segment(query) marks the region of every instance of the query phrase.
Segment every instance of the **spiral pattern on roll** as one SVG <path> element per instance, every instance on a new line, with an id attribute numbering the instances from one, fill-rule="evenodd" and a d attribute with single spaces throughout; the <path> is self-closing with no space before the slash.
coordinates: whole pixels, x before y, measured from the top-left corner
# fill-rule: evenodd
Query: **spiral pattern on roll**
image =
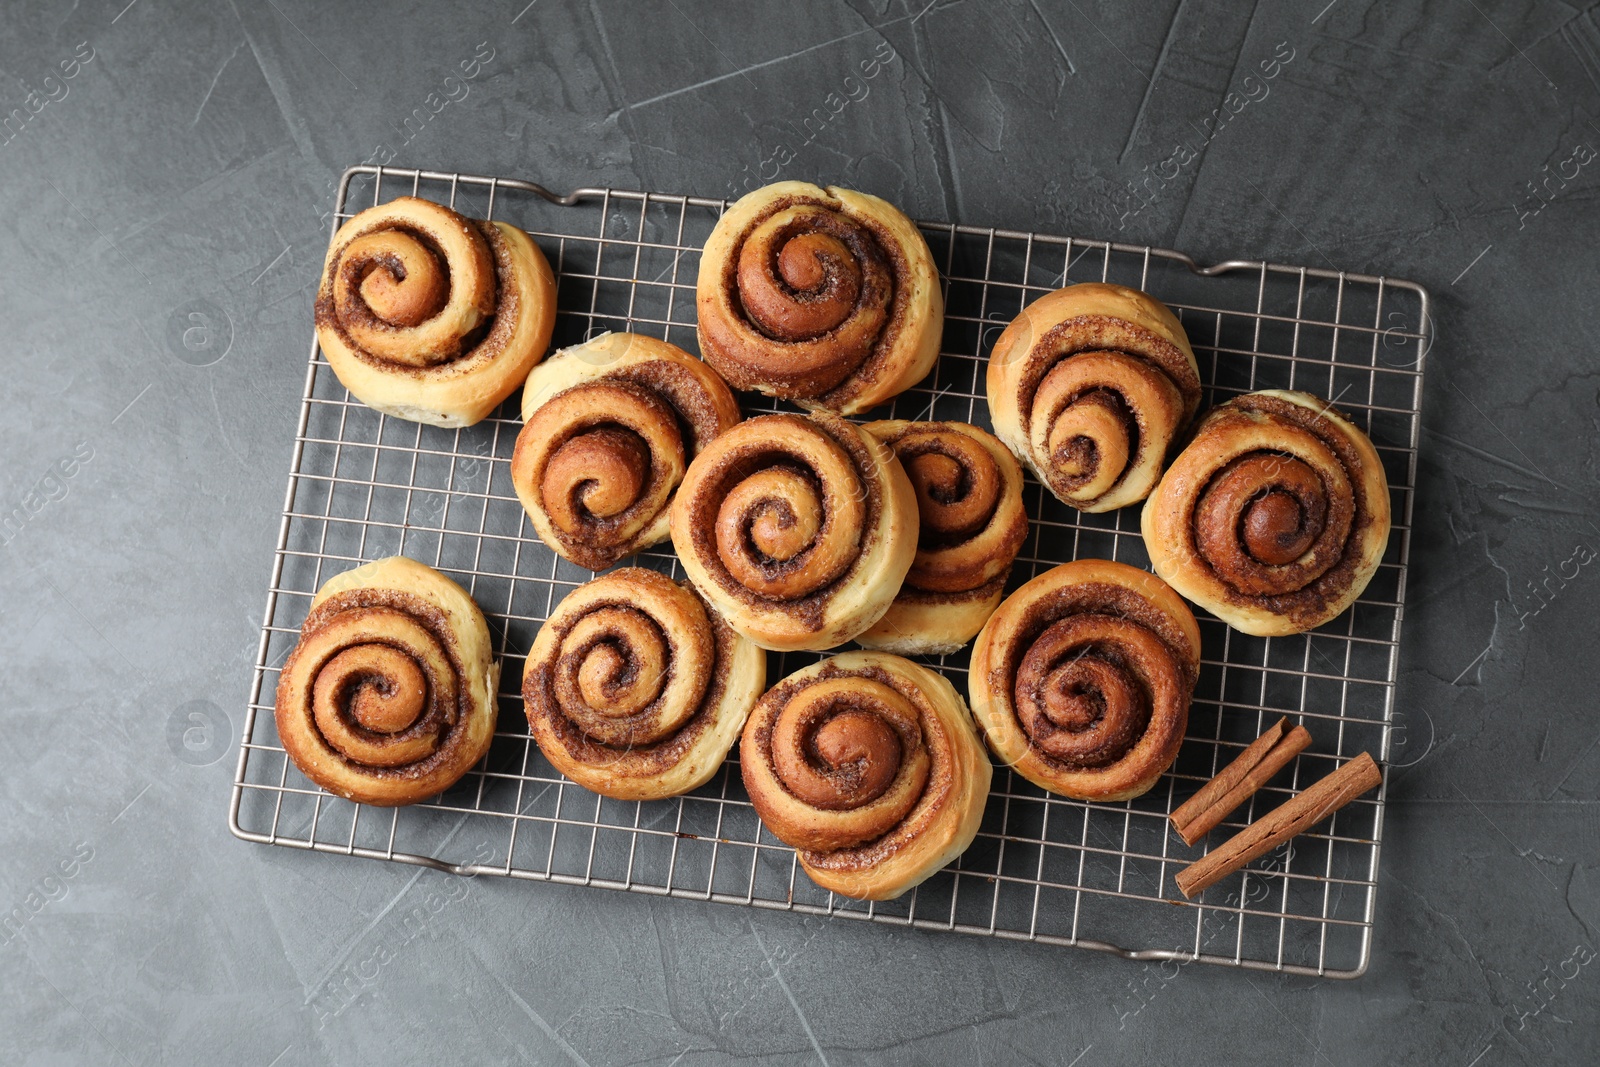
<path id="1" fill-rule="evenodd" d="M 1091 613 L 1060 620 L 1038 635 L 1019 663 L 1013 693 L 1018 719 L 1032 746 L 1049 758 L 1071 767 L 1105 767 L 1127 756 L 1146 731 L 1155 708 L 1172 709 L 1186 703 L 1179 664 L 1157 637 L 1139 624 L 1112 616 Z"/>
<path id="2" fill-rule="evenodd" d="M 304 661 L 295 669 L 312 671 L 313 716 L 325 742 L 349 760 L 364 766 L 394 767 L 417 763 L 434 754 L 458 714 L 456 676 L 442 641 L 411 614 L 391 609 L 367 608 L 349 612 L 307 636 L 302 643 Z"/>
<path id="3" fill-rule="evenodd" d="M 547 348 L 554 317 L 554 280 L 547 263 L 527 234 L 509 225 L 468 219 L 445 206 L 409 196 L 361 211 L 340 228 L 329 249 L 314 311 L 320 344 L 342 383 L 368 405 L 402 418 L 450 427 L 470 425 L 482 418 L 517 387 Z"/>
<path id="4" fill-rule="evenodd" d="M 686 792 L 708 780 L 735 739 L 764 684 L 764 653 L 707 613 L 699 598 L 689 589 L 654 571 L 629 567 L 588 582 L 567 596 L 544 624 L 529 655 L 523 678 L 524 703 L 532 733 L 545 755 L 568 777 L 597 792 L 624 799 L 652 799 Z"/>
<path id="5" fill-rule="evenodd" d="M 756 226 L 747 236 L 740 251 L 737 272 L 740 304 L 751 322 L 769 339 L 801 346 L 831 333 L 833 340 L 825 354 L 818 353 L 814 345 L 790 350 L 790 364 L 824 378 L 830 388 L 863 361 L 884 325 L 894 286 L 890 264 L 870 230 L 836 211 L 813 205 L 782 209 Z"/>
<path id="6" fill-rule="evenodd" d="M 1209 413 L 1146 505 L 1143 529 L 1155 569 L 1181 592 L 1236 627 L 1253 634 L 1278 635 L 1308 630 L 1335 616 L 1360 594 L 1381 560 L 1390 524 L 1387 483 L 1381 462 L 1367 436 L 1318 397 L 1303 393 L 1269 390 L 1236 398 Z"/>
<path id="7" fill-rule="evenodd" d="M 811 416 L 771 415 L 748 420 L 719 437 L 691 464 L 672 507 L 672 538 L 690 579 L 732 625 L 764 647 L 777 649 L 830 648 L 858 634 L 884 614 L 913 560 L 916 536 L 915 496 L 903 468 L 888 449 L 858 428 L 834 416 L 820 413 Z"/>
<path id="8" fill-rule="evenodd" d="M 704 249 L 697 290 L 700 339 L 705 359 L 735 386 L 849 414 L 883 402 L 925 375 L 936 356 L 942 325 L 942 300 L 926 242 L 905 216 L 882 200 L 851 191 L 786 182 L 755 191 L 734 205 L 720 220 Z"/>
<path id="9" fill-rule="evenodd" d="M 349 238 L 330 256 L 322 299 L 325 314 L 365 355 L 416 368 L 453 360 L 462 353 L 465 340 L 495 309 L 495 269 L 485 234 L 469 221 L 440 204 L 409 199 L 364 212 L 360 234 Z"/>
<path id="10" fill-rule="evenodd" d="M 1022 472 L 1016 460 L 1000 441 L 978 427 L 958 422 L 923 423 L 892 420 L 867 424 L 866 429 L 890 446 L 901 461 L 916 492 L 920 521 L 919 545 L 914 562 L 892 608 L 871 630 L 857 638 L 865 646 L 906 654 L 952 652 L 971 639 L 998 603 L 1013 561 L 1028 534 L 1028 520 L 1022 497 Z"/>
<path id="11" fill-rule="evenodd" d="M 990 769 L 961 700 L 940 676 L 900 658 L 879 653 L 848 653 L 803 669 L 778 684 L 761 699 L 744 730 L 740 761 L 746 788 L 763 823 L 776 837 L 799 850 L 801 864 L 816 882 L 844 895 L 881 899 L 899 894 L 947 862 L 970 843 L 988 791 Z"/>
<path id="12" fill-rule="evenodd" d="M 1177 434 L 1195 414 L 1200 396 L 1198 368 L 1181 325 L 1168 309 L 1144 293 L 1114 285 L 1087 282 L 1050 293 L 1027 307 L 1003 332 L 992 353 L 987 374 L 988 395 L 997 435 L 1011 447 L 1060 500 L 1087 512 L 1107 511 L 1144 499 L 1159 479 L 1163 462 Z"/>
<path id="13" fill-rule="evenodd" d="M 280 737 L 291 756 L 311 780 L 344 797 L 379 804 L 406 803 L 445 789 L 481 756 L 493 728 L 492 671 L 487 661 L 487 629 L 480 615 L 455 622 L 451 612 L 476 608 L 457 586 L 420 564 L 401 559 L 370 564 L 342 578 L 336 591 L 320 596 L 280 674 L 275 711 Z M 392 580 L 375 587 L 363 579 L 374 570 Z"/>
<path id="14" fill-rule="evenodd" d="M 820 681 L 793 694 L 773 722 L 770 751 L 777 780 L 808 808 L 800 819 L 774 809 L 767 818 L 768 827 L 786 843 L 803 848 L 831 851 L 875 840 L 898 824 L 920 797 L 928 779 L 929 761 L 915 707 L 894 688 L 872 679 L 852 678 Z"/>
<path id="15" fill-rule="evenodd" d="M 669 536 L 669 504 L 693 454 L 740 419 L 737 401 L 714 371 L 673 345 L 641 335 L 608 333 L 545 360 L 530 376 L 524 395 L 524 426 L 518 436 L 511 469 L 513 486 L 542 539 L 566 559 L 598 571 Z"/>
<path id="16" fill-rule="evenodd" d="M 1025 584 L 1001 605 L 978 636 L 969 673 L 973 711 L 994 753 L 1036 785 L 1080 800 L 1123 800 L 1144 792 L 1173 761 L 1182 739 L 1199 664 L 1199 632 L 1192 615 L 1172 589 L 1146 572 L 1110 561 L 1082 560 L 1055 568 Z"/>

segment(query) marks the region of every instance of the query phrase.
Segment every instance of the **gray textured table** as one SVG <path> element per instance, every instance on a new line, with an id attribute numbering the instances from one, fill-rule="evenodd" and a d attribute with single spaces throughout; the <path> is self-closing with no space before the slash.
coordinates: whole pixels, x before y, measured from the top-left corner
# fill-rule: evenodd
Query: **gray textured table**
<path id="1" fill-rule="evenodd" d="M 590 1063 L 1418 1063 L 1590 1063 L 1600 1015 L 1600 860 L 1595 853 L 1600 727 L 1593 718 L 1600 507 L 1600 367 L 1594 345 L 1600 78 L 1600 17 L 1557 3 L 1160 3 L 1138 16 L 1113 3 L 856 0 L 828 5 L 540 2 L 344 14 L 299 0 L 254 6 L 111 2 L 8 5 L 0 38 L 0 321 L 7 330 L 0 608 L 4 647 L 0 831 L 0 1060 L 9 1063 L 585 1062 Z M 1371 973 L 1352 983 L 1129 962 L 1092 953 L 437 872 L 246 844 L 229 836 L 224 814 L 299 399 L 315 284 L 337 175 L 350 163 L 386 162 L 722 197 L 776 176 L 820 179 L 878 192 L 917 216 L 1166 245 L 1206 260 L 1237 254 L 1413 278 L 1434 290 L 1438 337 L 1429 372 L 1393 767 Z M 197 346 L 182 341 L 197 307 L 218 324 Z M 1282 67 L 1268 85 L 1242 79 L 1273 56 Z"/>

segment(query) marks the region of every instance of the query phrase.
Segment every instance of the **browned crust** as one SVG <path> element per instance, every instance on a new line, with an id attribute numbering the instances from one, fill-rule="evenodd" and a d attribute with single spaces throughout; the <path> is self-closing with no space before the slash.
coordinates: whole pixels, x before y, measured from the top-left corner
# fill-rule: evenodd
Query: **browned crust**
<path id="1" fill-rule="evenodd" d="M 938 592 L 917 583 L 919 560 L 908 575 L 900 595 L 922 604 L 963 603 L 986 597 L 996 581 L 1003 585 L 1015 558 L 1029 534 L 1030 523 L 1021 499 L 1022 473 L 1015 458 L 1000 441 L 977 426 L 959 422 L 880 421 L 864 427 L 893 449 L 897 458 L 906 462 L 905 442 L 909 439 L 927 440 L 932 451 L 958 459 L 950 449 L 937 446 L 938 439 L 956 433 L 979 443 L 994 461 L 1001 483 L 993 513 L 981 528 L 964 538 L 941 540 L 924 525 L 919 541 L 919 556 L 926 554 L 936 560 L 942 555 L 956 553 L 982 535 L 994 539 L 994 547 L 984 560 L 991 572 L 997 566 L 1004 569 L 987 577 L 977 565 L 971 567 L 971 580 L 964 588 Z M 1002 527 L 996 538 L 995 527 Z"/>
<path id="2" fill-rule="evenodd" d="M 698 708 L 684 724 L 663 741 L 619 747 L 602 744 L 587 735 L 562 713 L 554 692 L 554 661 L 530 662 L 523 678 L 522 696 L 530 728 L 541 749 L 568 775 L 587 787 L 603 791 L 605 781 L 648 780 L 678 765 L 725 710 L 729 670 L 738 636 L 731 627 L 707 609 L 715 651 L 715 662 Z M 624 581 L 670 580 L 656 573 L 635 568 L 606 576 L 609 581 L 622 576 Z M 621 588 L 616 595 L 595 601 L 592 608 L 637 606 Z M 555 620 L 547 622 L 563 638 L 584 616 L 578 615 L 563 625 Z M 668 674 L 678 669 L 679 658 L 674 657 Z M 686 583 L 673 583 L 697 596 Z"/>
<path id="3" fill-rule="evenodd" d="M 712 369 L 674 345 L 645 335 L 609 334 L 577 348 L 600 346 L 597 354 L 607 360 L 602 364 L 573 363 L 577 349 L 564 350 L 533 372 L 528 381 L 529 394 L 546 377 L 559 375 L 572 381 L 567 387 L 535 400 L 525 395 L 523 417 L 531 425 L 538 411 L 563 397 L 602 385 L 629 391 L 671 419 L 683 444 L 681 460 L 685 465 L 709 443 L 741 419 L 736 399 Z M 527 424 L 519 433 L 512 457 L 511 476 L 519 498 L 535 522 L 541 538 L 563 557 L 580 566 L 597 572 L 669 536 L 664 524 L 654 521 L 669 513 L 677 481 L 666 492 L 662 506 L 649 516 L 640 511 L 649 503 L 649 483 L 634 505 L 609 518 L 593 517 L 581 535 L 567 532 L 548 520 L 540 484 L 544 471 L 536 468 L 535 452 L 548 460 L 561 445 L 578 433 L 596 429 L 600 423 L 588 419 L 581 426 L 567 425 L 550 440 L 531 441 Z M 625 537 L 623 529 L 644 519 L 643 529 Z M 665 467 L 652 456 L 651 480 Z"/>
<path id="4" fill-rule="evenodd" d="M 333 276 L 345 246 L 369 230 L 355 234 L 332 256 L 314 304 L 314 325 L 319 332 L 327 331 L 342 339 L 352 356 L 369 366 L 388 374 L 425 381 L 438 379 L 449 369 L 462 373 L 502 357 L 512 336 L 521 311 L 520 293 L 511 282 L 516 265 L 507 243 L 494 223 L 457 216 L 463 223 L 472 227 L 482 236 L 488 246 L 495 270 L 495 298 L 494 311 L 486 326 L 480 325 L 455 355 L 430 366 L 416 366 L 390 361 L 365 350 L 351 337 L 334 305 Z M 428 246 L 442 261 L 443 255 L 426 233 L 404 226 L 388 227 L 408 234 Z M 376 324 L 380 321 L 363 309 L 352 309 L 351 313 L 364 315 Z"/>
<path id="5" fill-rule="evenodd" d="M 1052 792 L 1083 800 L 1122 800 L 1144 793 L 1175 760 L 1186 728 L 1190 696 L 1198 676 L 1200 658 L 1199 629 L 1181 599 L 1156 576 L 1123 564 L 1100 560 L 1081 560 L 1059 566 L 1027 582 L 1000 606 L 978 635 L 968 672 L 974 718 L 994 754 L 1028 780 Z M 1013 692 L 1021 662 L 1036 640 L 1055 622 L 1078 615 L 1104 615 L 1133 622 L 1153 634 L 1167 650 L 1180 678 L 1181 702 L 1176 708 L 1152 708 L 1149 722 L 1124 755 L 1102 765 L 1082 766 L 1055 758 L 1035 747 L 1018 721 Z"/>
<path id="6" fill-rule="evenodd" d="M 1228 603 L 1256 605 L 1292 621 L 1297 626 L 1316 626 L 1327 617 L 1330 606 L 1342 602 L 1352 589 L 1361 560 L 1354 548 L 1361 543 L 1363 534 L 1375 521 L 1370 497 L 1360 476 L 1350 478 L 1356 506 L 1345 551 L 1334 567 L 1301 589 L 1291 593 L 1252 597 L 1227 588 Z M 1312 431 L 1335 453 L 1346 470 L 1358 475 L 1364 464 L 1355 444 L 1323 417 L 1299 405 L 1259 394 L 1241 397 L 1215 410 L 1197 435 L 1226 435 L 1240 412 L 1258 412 L 1290 420 Z M 1191 526 L 1190 547 L 1203 562 L 1199 555 Z M 1226 587 L 1226 579 L 1212 571 L 1213 575 Z"/>
<path id="7" fill-rule="evenodd" d="M 1169 309 L 1147 293 L 1108 283 L 1078 283 L 1046 294 L 1027 306 L 1006 328 L 992 351 L 986 373 L 986 387 L 996 434 L 1060 499 L 1079 509 L 1098 513 L 1142 500 L 1156 484 L 1163 458 L 1175 447 L 1178 434 L 1192 419 L 1202 398 L 1198 367 L 1181 324 Z M 1125 381 L 1117 374 L 1100 384 L 1091 385 L 1106 368 L 1095 371 L 1080 396 L 1099 399 L 1125 429 L 1129 454 L 1115 480 L 1091 497 L 1080 495 L 1081 480 L 1068 476 L 1055 457 L 1035 453 L 1033 407 L 1049 372 L 1079 356 L 1116 357 L 1134 377 Z"/>
<path id="8" fill-rule="evenodd" d="M 637 537 L 624 536 L 622 530 L 649 517 L 643 513 L 661 476 L 661 464 L 657 460 L 646 469 L 645 485 L 632 505 L 609 517 L 589 515 L 583 530 L 575 534 L 551 524 L 542 532 L 555 550 L 569 561 L 593 571 L 601 571 L 643 547 Z M 678 426 L 684 422 L 664 397 L 639 382 L 637 376 L 615 375 L 591 380 L 558 393 L 552 400 L 589 390 L 602 383 L 638 397 L 643 403 L 660 405 L 653 409 Z M 521 490 L 544 506 L 540 484 L 545 471 L 535 468 L 529 427 L 525 426 L 514 447 L 510 475 Z M 608 425 L 604 411 L 598 411 L 585 421 L 563 425 L 553 435 L 537 444 L 546 460 L 571 439 Z M 670 494 L 664 506 L 670 507 Z"/>
<path id="9" fill-rule="evenodd" d="M 756 366 L 766 359 L 750 357 L 732 335 L 724 333 L 718 316 L 704 316 L 700 322 L 704 357 L 738 388 L 751 389 L 771 383 Z M 835 363 L 774 393 L 789 399 L 820 398 L 864 365 L 904 322 L 904 289 L 897 285 L 889 300 L 888 319 L 877 343 L 854 360 Z M 757 333 L 765 332 L 742 311 L 737 277 L 738 251 L 750 233 L 771 217 L 791 207 L 804 206 L 839 212 L 839 205 L 820 198 L 787 195 L 773 200 L 743 228 L 733 243 L 734 253 L 718 264 L 718 283 L 726 300 L 744 326 Z M 868 218 L 851 218 L 867 232 L 868 253 L 886 260 L 893 278 L 905 278 L 905 257 Z M 865 288 L 858 298 L 858 305 L 875 295 Z M 824 340 L 839 332 L 837 327 L 817 340 Z M 773 345 L 780 348 L 784 341 L 772 340 Z"/>
<path id="10" fill-rule="evenodd" d="M 809 416 L 770 414 L 741 422 L 694 458 L 672 505 L 672 538 L 691 578 L 735 628 L 767 649 L 832 648 L 872 625 L 890 605 L 915 551 L 915 497 L 908 479 L 889 449 L 846 420 L 818 410 Z M 819 588 L 793 598 L 767 597 L 743 584 L 723 563 L 715 533 L 718 511 L 734 486 L 757 471 L 782 467 L 814 479 L 809 465 L 785 443 L 817 433 L 842 449 L 852 475 L 850 485 L 834 486 L 835 492 L 859 494 L 862 504 L 861 530 L 848 566 Z M 766 560 L 766 568 L 775 579 L 810 564 L 810 550 L 786 561 Z"/>
<path id="11" fill-rule="evenodd" d="M 866 547 L 865 539 L 875 535 L 882 509 L 882 490 L 872 472 L 874 459 L 860 439 L 838 428 L 844 422 L 829 416 L 770 415 L 746 420 L 739 428 L 740 444 L 719 451 L 714 472 L 700 471 L 687 502 L 693 552 L 723 593 L 751 607 L 787 612 L 813 631 L 823 627 L 827 607 L 836 589 L 866 577 L 860 574 Z M 848 568 L 833 581 L 806 596 L 788 600 L 777 600 L 761 596 L 733 578 L 721 561 L 715 540 L 715 515 L 731 483 L 746 471 L 760 469 L 770 460 L 782 461 L 787 453 L 775 449 L 761 437 L 761 427 L 771 420 L 796 421 L 813 425 L 840 446 L 851 457 L 867 506 L 861 550 Z M 787 566 L 802 567 L 805 558 L 797 556 Z"/>
<path id="12" fill-rule="evenodd" d="M 1055 323 L 1029 347 L 1017 389 L 1017 398 L 1024 430 L 1031 429 L 1029 412 L 1036 392 L 1045 375 L 1061 360 L 1081 352 L 1108 350 L 1121 351 L 1155 365 L 1177 385 L 1185 403 L 1185 421 L 1192 418 L 1199 404 L 1202 389 L 1198 374 L 1185 353 L 1169 340 L 1135 323 L 1102 315 L 1081 315 Z M 1125 333 L 1132 335 L 1137 344 L 1129 345 L 1122 338 L 1112 341 L 1109 335 Z M 1069 337 L 1073 338 L 1071 344 L 1062 343 Z"/>
<path id="13" fill-rule="evenodd" d="M 1348 607 L 1366 587 L 1383 555 L 1391 523 L 1387 480 L 1377 453 L 1365 435 L 1328 403 L 1310 394 L 1266 391 L 1237 397 L 1212 410 L 1201 422 L 1189 444 L 1148 501 L 1142 521 L 1154 568 L 1185 595 L 1245 632 L 1266 636 L 1303 632 L 1327 622 Z M 1251 595 L 1235 588 L 1209 564 L 1198 548 L 1195 509 L 1207 486 L 1189 494 L 1188 456 L 1220 457 L 1228 454 L 1234 436 L 1269 429 L 1276 420 L 1310 433 L 1335 455 L 1349 482 L 1354 503 L 1351 526 L 1339 559 L 1331 568 L 1299 589 L 1279 594 Z"/>
<path id="14" fill-rule="evenodd" d="M 360 213 L 343 226 L 330 246 L 314 306 L 314 318 L 322 351 L 341 383 L 366 404 L 391 416 L 448 428 L 469 426 L 481 420 L 520 385 L 548 348 L 555 317 L 555 278 L 538 245 L 524 232 L 509 224 L 466 219 L 444 206 L 409 196 Z M 470 239 L 484 254 L 483 272 L 489 283 L 475 326 L 459 320 L 455 346 L 425 367 L 394 361 L 367 350 L 346 326 L 358 320 L 366 329 L 389 328 L 361 304 L 338 306 L 334 286 L 350 242 L 381 231 L 407 233 L 434 251 L 454 281 L 456 266 L 445 259 L 435 240 L 395 217 L 420 209 L 449 221 L 451 235 Z M 448 304 L 443 315 L 456 322 Z"/>
<path id="15" fill-rule="evenodd" d="M 927 244 L 913 224 L 886 202 L 846 190 L 820 188 L 793 182 L 779 184 L 796 191 L 774 195 L 772 186 L 753 192 L 746 200 L 761 203 L 760 210 L 736 223 L 737 206 L 722 218 L 707 243 L 696 302 L 703 357 L 736 388 L 754 390 L 849 415 L 884 402 L 911 384 L 901 381 L 907 361 L 931 360 L 913 331 L 932 331 L 935 341 L 942 331 L 943 304 Z M 884 324 L 872 345 L 856 359 L 843 361 L 783 383 L 762 371 L 760 365 L 773 357 L 749 353 L 752 339 L 767 336 L 742 309 L 737 277 L 739 254 L 750 234 L 774 215 L 793 207 L 815 207 L 842 215 L 859 226 L 888 267 L 893 286 Z M 933 283 L 931 322 L 913 321 L 913 280 L 917 274 L 904 242 L 917 241 L 917 263 L 925 265 Z M 780 361 L 784 341 L 771 339 L 771 353 Z M 856 306 L 874 295 L 864 286 Z M 892 213 L 893 219 L 881 218 L 874 212 Z M 840 327 L 815 340 L 827 340 Z"/>
<path id="16" fill-rule="evenodd" d="M 1199 647 L 1193 647 L 1183 626 L 1168 613 L 1159 609 L 1140 593 L 1121 585 L 1097 581 L 1064 586 L 1033 602 L 1018 617 L 1006 621 L 1016 637 L 1011 656 L 990 666 L 989 685 L 998 686 L 1006 679 L 1014 677 L 1018 666 L 1029 645 L 1054 622 L 1072 615 L 1087 613 L 1104 614 L 1133 621 L 1156 633 L 1173 652 L 1190 690 L 1198 678 Z"/>
<path id="17" fill-rule="evenodd" d="M 933 873 L 970 844 L 987 797 L 992 770 L 958 696 L 950 692 L 948 705 L 937 695 L 923 691 L 916 681 L 918 672 L 940 677 L 903 659 L 880 653 L 849 653 L 804 670 L 777 684 L 764 695 L 744 727 L 740 750 L 741 770 L 756 813 L 767 822 L 774 799 L 767 789 L 778 790 L 789 801 L 798 800 L 776 776 L 757 775 L 752 768 L 773 765 L 772 738 L 774 726 L 785 705 L 807 687 L 834 678 L 872 679 L 900 693 L 917 710 L 923 745 L 930 756 L 929 777 L 918 800 L 909 813 L 884 834 L 861 845 L 828 851 L 797 849 L 801 865 L 817 884 L 843 895 L 867 899 L 893 899 Z"/>
<path id="18" fill-rule="evenodd" d="M 401 590 L 369 588 L 357 588 L 329 597 L 311 611 L 301 627 L 301 638 L 280 671 L 274 714 L 281 743 L 295 764 L 316 784 L 338 795 L 371 803 L 391 804 L 415 802 L 440 791 L 432 783 L 409 791 L 393 788 L 398 784 L 425 780 L 441 769 L 461 761 L 462 773 L 481 756 L 481 751 L 464 760 L 469 733 L 465 725 L 478 712 L 455 636 L 444 613 L 422 598 Z M 423 761 L 397 767 L 372 767 L 350 760 L 323 739 L 310 715 L 301 717 L 290 701 L 290 682 L 308 638 L 345 613 L 366 611 L 385 607 L 415 618 L 440 644 L 458 678 L 457 703 L 439 747 Z M 353 775 L 388 785 L 385 797 L 367 797 L 351 790 L 350 783 L 318 772 L 309 746 L 320 743 L 324 756 L 334 758 Z M 297 724 L 307 724 L 309 734 Z"/>

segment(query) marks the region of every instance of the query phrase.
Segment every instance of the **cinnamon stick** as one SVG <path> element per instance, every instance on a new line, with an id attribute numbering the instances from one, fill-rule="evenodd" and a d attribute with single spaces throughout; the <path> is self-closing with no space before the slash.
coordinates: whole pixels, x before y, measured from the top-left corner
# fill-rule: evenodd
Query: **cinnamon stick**
<path id="1" fill-rule="evenodd" d="M 1286 841 L 1325 819 L 1354 799 L 1379 785 L 1382 779 L 1379 768 L 1368 753 L 1363 752 L 1272 811 L 1258 819 L 1218 848 L 1178 873 L 1174 880 L 1187 899 L 1191 897 Z"/>
<path id="2" fill-rule="evenodd" d="M 1170 816 L 1172 826 L 1187 845 L 1192 845 L 1246 801 L 1311 742 L 1311 736 L 1302 725 L 1288 729 L 1288 718 L 1283 718 L 1264 733 Z"/>

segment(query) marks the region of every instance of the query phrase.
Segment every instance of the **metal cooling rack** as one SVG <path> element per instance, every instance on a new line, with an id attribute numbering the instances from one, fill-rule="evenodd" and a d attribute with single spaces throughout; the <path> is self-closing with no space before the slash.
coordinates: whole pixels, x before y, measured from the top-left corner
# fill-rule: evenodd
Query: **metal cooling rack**
<path id="1" fill-rule="evenodd" d="M 1279 716 L 1290 714 L 1315 736 L 1286 783 L 1264 789 L 1210 838 L 1214 843 L 1364 749 L 1387 761 L 1409 545 L 1424 356 L 1431 336 L 1428 292 L 1409 281 L 1240 260 L 1203 267 L 1174 251 L 944 223 L 921 224 L 945 279 L 947 311 L 941 359 L 927 380 L 872 417 L 962 419 L 988 426 L 981 376 L 988 349 L 1023 304 L 1069 281 L 1108 280 L 1148 290 L 1178 311 L 1200 362 L 1208 405 L 1254 388 L 1295 387 L 1328 396 L 1370 434 L 1386 464 L 1396 522 L 1382 567 L 1356 606 L 1312 634 L 1263 640 L 1232 631 L 1202 611 L 1203 667 L 1181 756 L 1153 790 L 1129 803 L 1091 804 L 1048 795 L 1001 767 L 977 841 L 957 863 L 894 903 L 860 903 L 822 892 L 800 872 L 793 851 L 763 830 L 745 796 L 734 756 L 708 785 L 681 799 L 644 803 L 607 800 L 561 778 L 530 741 L 519 692 L 524 652 L 559 598 L 592 575 L 555 557 L 532 532 L 511 486 L 508 467 L 519 425 L 516 395 L 479 426 L 452 432 L 386 418 L 350 399 L 313 343 L 230 810 L 232 832 L 250 841 L 411 863 L 459 873 L 493 874 L 1098 949 L 1136 959 L 1208 962 L 1338 978 L 1362 974 L 1370 956 L 1384 802 L 1382 789 L 1189 903 L 1176 891 L 1171 876 L 1198 855 L 1168 831 L 1167 814 Z M 445 795 L 397 811 L 358 806 L 319 790 L 292 767 L 278 741 L 271 712 L 277 677 L 317 588 L 334 573 L 397 552 L 434 564 L 467 587 L 487 614 L 503 664 L 499 728 L 487 758 Z M 607 330 L 645 331 L 697 352 L 694 288 L 700 250 L 726 200 L 587 188 L 562 197 L 526 181 L 366 166 L 347 170 L 339 187 L 334 228 L 363 207 L 409 193 L 448 203 L 469 216 L 508 220 L 533 234 L 559 275 L 556 347 Z M 1064 506 L 1029 479 L 1032 532 L 1011 577 L 1013 587 L 1061 561 L 1097 556 L 1147 566 L 1135 508 L 1094 516 Z M 966 692 L 966 653 L 926 659 Z M 772 655 L 772 681 L 818 658 L 813 654 Z M 627 562 L 679 573 L 669 545 Z M 760 397 L 742 397 L 747 412 L 782 408 Z"/>

